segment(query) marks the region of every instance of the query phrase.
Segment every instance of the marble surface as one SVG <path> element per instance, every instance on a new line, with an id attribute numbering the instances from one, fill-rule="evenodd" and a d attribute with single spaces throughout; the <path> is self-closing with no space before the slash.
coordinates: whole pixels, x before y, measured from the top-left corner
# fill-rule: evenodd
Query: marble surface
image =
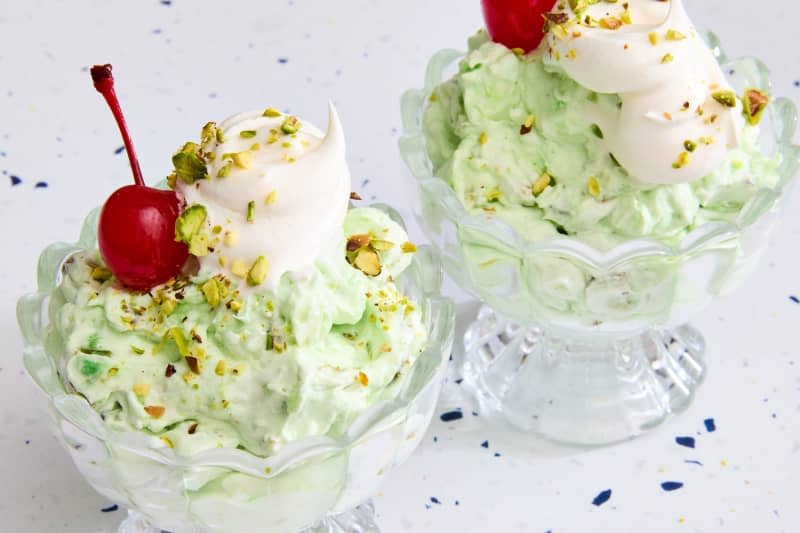
<path id="1" fill-rule="evenodd" d="M 114 123 L 90 83 L 86 67 L 91 63 L 112 61 L 145 176 L 153 183 L 167 175 L 171 152 L 209 120 L 218 120 L 240 110 L 276 105 L 324 125 L 327 98 L 337 103 L 346 131 L 354 188 L 367 200 L 388 201 L 404 210 L 416 196 L 396 149 L 400 125 L 398 102 L 403 89 L 421 84 L 427 58 L 440 47 L 464 48 L 466 37 L 481 25 L 478 0 L 327 0 L 195 1 L 183 0 L 33 0 L 5 3 L 0 11 L 0 245 L 5 261 L 0 273 L 0 338 L 5 346 L 0 363 L 0 518 L 4 532 L 113 532 L 123 515 L 85 484 L 47 429 L 38 392 L 23 373 L 14 312 L 15 298 L 34 288 L 35 258 L 47 242 L 76 240 L 82 215 L 130 178 Z M 697 318 L 709 344 L 709 375 L 694 404 L 686 413 L 643 438 L 611 448 L 587 451 L 520 438 L 501 424 L 471 414 L 471 405 L 454 383 L 447 384 L 438 414 L 460 407 L 466 416 L 448 423 L 436 418 L 420 450 L 387 481 L 375 504 L 383 532 L 431 532 L 736 531 L 787 532 L 800 530 L 800 509 L 795 505 L 800 467 L 800 355 L 794 335 L 800 316 L 797 242 L 800 226 L 796 196 L 762 265 L 746 287 Z M 738 0 L 686 0 L 698 25 L 715 29 L 731 55 L 757 54 L 774 70 L 774 93 L 800 98 L 800 70 L 793 47 L 800 4 L 786 0 L 757 3 Z M 466 318 L 475 308 L 454 287 L 448 287 Z M 705 420 L 713 418 L 715 430 L 710 432 Z"/>

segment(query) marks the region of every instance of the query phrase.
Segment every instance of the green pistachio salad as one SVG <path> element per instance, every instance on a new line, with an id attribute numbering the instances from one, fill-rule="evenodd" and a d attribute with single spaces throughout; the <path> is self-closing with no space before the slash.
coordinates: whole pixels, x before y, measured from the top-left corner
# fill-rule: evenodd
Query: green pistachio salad
<path id="1" fill-rule="evenodd" d="M 243 113 L 219 125 L 207 124 L 201 145 L 189 143 L 175 157 L 176 172 L 169 181 L 183 205 L 175 237 L 188 243 L 191 255 L 183 274 L 146 292 L 133 292 L 117 280 L 96 249 L 77 253 L 65 263 L 63 280 L 52 298 L 48 346 L 58 347 L 64 379 L 98 411 L 112 430 L 143 432 L 152 437 L 154 446 L 168 447 L 184 457 L 213 448 L 239 448 L 264 457 L 275 453 L 286 443 L 311 436 L 344 434 L 353 420 L 374 402 L 394 398 L 426 344 L 426 328 L 421 313 L 394 281 L 409 266 L 415 251 L 404 229 L 379 208 L 349 208 L 350 182 L 340 125 L 333 109 L 327 134 L 270 108 L 265 112 Z"/>
<path id="2" fill-rule="evenodd" d="M 680 1 L 662 2 L 636 0 L 628 2 L 560 2 L 547 17 L 547 34 L 539 48 L 527 54 L 490 41 L 484 30 L 469 40 L 469 52 L 461 62 L 459 72 L 432 92 L 424 116 L 424 130 L 434 173 L 448 182 L 467 211 L 503 220 L 529 241 L 569 235 L 604 252 L 629 239 L 652 238 L 673 245 L 699 226 L 712 221 L 732 221 L 759 189 L 777 186 L 780 157 L 764 155 L 757 144 L 759 121 L 770 97 L 758 88 L 733 91 L 715 58 L 690 21 Z"/>

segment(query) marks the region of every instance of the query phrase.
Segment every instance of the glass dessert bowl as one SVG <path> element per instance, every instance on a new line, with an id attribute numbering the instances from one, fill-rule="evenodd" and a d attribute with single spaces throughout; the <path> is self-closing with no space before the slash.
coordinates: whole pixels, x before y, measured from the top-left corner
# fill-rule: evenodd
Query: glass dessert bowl
<path id="1" fill-rule="evenodd" d="M 23 297 L 18 304 L 18 320 L 25 341 L 24 364 L 30 376 L 49 399 L 49 413 L 57 436 L 88 483 L 98 492 L 129 510 L 129 517 L 119 528 L 120 533 L 169 531 L 174 532 L 300 532 L 377 531 L 370 500 L 391 470 L 406 460 L 423 438 L 435 407 L 452 340 L 453 308 L 450 302 L 438 296 L 442 273 L 434 250 L 422 246 L 398 283 L 420 306 L 428 334 L 427 347 L 414 364 L 395 397 L 374 403 L 354 420 L 343 434 L 335 437 L 315 436 L 290 442 L 273 455 L 261 457 L 241 449 L 211 449 L 186 458 L 163 446 L 154 446 L 150 436 L 137 431 L 120 431 L 109 427 L 99 413 L 63 379 L 64 349 L 48 331 L 55 292 L 61 280 L 63 264 L 73 255 L 95 247 L 97 212 L 86 220 L 79 243 L 72 245 L 58 242 L 43 251 L 37 268 L 38 292 Z"/>
<path id="2" fill-rule="evenodd" d="M 107 100 L 122 131 L 136 184 L 118 189 L 85 222 L 78 244 L 51 244 L 39 258 L 37 292 L 19 299 L 18 320 L 25 341 L 24 362 L 31 377 L 47 396 L 56 433 L 88 482 L 102 494 L 130 510 L 119 531 L 226 532 L 377 531 L 369 500 L 391 468 L 404 461 L 421 440 L 432 415 L 452 341 L 453 304 L 437 296 L 443 274 L 435 251 L 411 244 L 400 217 L 389 206 L 354 207 L 343 133 L 335 108 L 329 106 L 328 133 L 273 108 L 238 114 L 219 124 L 208 122 L 201 130 L 200 143 L 186 142 L 172 157 L 174 170 L 159 188 L 146 187 L 114 91 L 110 64 L 91 68 L 95 86 Z"/>
<path id="3" fill-rule="evenodd" d="M 408 90 L 402 97 L 403 134 L 400 141 L 401 156 L 416 179 L 420 197 L 418 215 L 429 239 L 440 249 L 449 276 L 485 304 L 464 336 L 464 376 L 485 409 L 499 412 L 517 428 L 557 441 L 570 444 L 601 445 L 626 440 L 660 424 L 670 415 L 686 409 L 705 375 L 705 343 L 701 332 L 686 323 L 715 297 L 730 292 L 755 268 L 776 223 L 788 189 L 800 163 L 800 150 L 793 143 L 797 117 L 795 105 L 782 97 L 771 101 L 761 121 L 758 147 L 775 162 L 775 184 L 752 188 L 743 204 L 717 220 L 709 219 L 670 239 L 630 237 L 599 245 L 554 229 L 551 236 L 530 239 L 520 232 L 520 226 L 496 216 L 492 207 L 471 210 L 440 171 L 444 165 L 434 164 L 425 124 L 425 111 L 445 92 L 451 91 L 444 113 L 453 122 L 439 131 L 475 137 L 475 160 L 486 142 L 486 132 L 470 131 L 471 119 L 460 115 L 465 96 L 444 83 L 457 72 L 464 76 L 487 65 L 457 50 L 441 50 L 428 63 L 424 88 Z M 713 33 L 703 37 L 735 90 L 769 90 L 768 70 L 754 58 L 727 59 Z M 491 115 L 491 102 L 505 91 L 516 91 L 512 75 L 492 87 L 473 85 L 488 95 L 466 113 Z M 511 59 L 496 60 L 497 46 L 483 56 L 502 78 Z M 520 135 L 531 132 L 534 116 L 518 110 Z M 589 193 L 595 196 L 598 183 L 590 178 Z M 445 169 L 454 180 L 459 170 L 453 165 Z"/>

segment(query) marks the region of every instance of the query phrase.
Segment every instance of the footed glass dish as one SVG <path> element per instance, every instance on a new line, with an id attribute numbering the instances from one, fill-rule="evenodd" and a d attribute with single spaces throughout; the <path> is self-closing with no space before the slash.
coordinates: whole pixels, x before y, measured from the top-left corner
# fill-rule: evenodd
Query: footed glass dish
<path id="1" fill-rule="evenodd" d="M 446 180 L 435 176 L 426 148 L 422 114 L 433 90 L 456 71 L 464 53 L 446 49 L 434 55 L 428 65 L 424 88 L 408 90 L 402 97 L 403 134 L 400 140 L 401 155 L 417 181 L 419 192 L 418 217 L 430 240 L 440 249 L 449 276 L 485 304 L 464 336 L 464 377 L 486 410 L 502 413 L 516 427 L 565 444 L 602 445 L 625 440 L 648 430 L 689 405 L 705 374 L 705 343 L 701 333 L 686 323 L 714 298 L 731 291 L 754 270 L 775 225 L 786 193 L 800 165 L 800 147 L 792 144 L 798 116 L 794 104 L 784 97 L 773 100 L 761 124 L 760 144 L 765 153 L 781 155 L 778 186 L 758 190 L 733 223 L 713 222 L 697 227 L 675 246 L 652 239 L 631 240 L 603 253 L 567 236 L 530 243 L 509 225 L 488 215 L 468 213 Z M 720 50 L 716 37 L 709 33 L 706 38 L 737 91 L 749 86 L 769 91 L 768 70 L 758 59 L 749 58 L 730 60 Z"/>
<path id="2" fill-rule="evenodd" d="M 260 457 L 240 449 L 216 449 L 183 458 L 168 448 L 152 448 L 143 433 L 112 431 L 84 397 L 72 391 L 58 366 L 60 346 L 48 341 L 49 301 L 59 282 L 64 261 L 74 253 L 96 247 L 97 211 L 87 218 L 78 244 L 56 243 L 43 250 L 38 266 L 38 292 L 20 298 L 17 308 L 18 322 L 24 338 L 24 363 L 29 375 L 49 399 L 49 412 L 57 435 L 82 475 L 99 493 L 130 510 L 128 518 L 120 525 L 119 533 L 169 532 L 282 533 L 312 532 L 316 533 L 377 532 L 371 499 L 388 473 L 407 458 L 421 441 L 433 413 L 452 344 L 454 313 L 452 302 L 438 296 L 443 273 L 435 250 L 421 246 L 412 263 L 398 281 L 403 290 L 420 305 L 428 331 L 428 343 L 394 399 L 373 404 L 339 437 L 318 436 L 289 443 L 274 456 Z M 399 222 L 399 216 L 388 207 L 378 205 Z"/>

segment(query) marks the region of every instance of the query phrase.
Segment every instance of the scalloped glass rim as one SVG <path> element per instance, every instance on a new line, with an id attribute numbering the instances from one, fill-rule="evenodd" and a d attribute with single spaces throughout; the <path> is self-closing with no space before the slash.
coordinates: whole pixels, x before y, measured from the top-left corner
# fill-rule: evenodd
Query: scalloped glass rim
<path id="1" fill-rule="evenodd" d="M 75 244 L 53 243 L 42 252 L 37 269 L 38 291 L 24 296 L 17 302 L 17 318 L 24 342 L 23 358 L 26 370 L 36 384 L 48 397 L 58 413 L 91 436 L 144 458 L 175 467 L 220 467 L 233 469 L 261 478 L 269 479 L 313 457 L 330 455 L 350 448 L 365 438 L 397 422 L 405 410 L 434 383 L 446 363 L 452 346 L 455 314 L 454 305 L 450 300 L 439 295 L 444 275 L 437 251 L 429 246 L 420 246 L 411 264 L 397 281 L 406 289 L 416 291 L 429 335 L 428 346 L 419 357 L 398 396 L 392 400 L 377 402 L 356 419 L 345 434 L 339 437 L 317 436 L 289 443 L 276 454 L 265 458 L 237 449 L 208 450 L 190 457 L 179 456 L 170 449 L 152 449 L 144 433 L 110 430 L 84 397 L 67 391 L 60 379 L 55 364 L 46 352 L 44 346 L 49 297 L 60 280 L 63 262 L 73 253 L 96 247 L 97 208 L 85 218 L 79 241 Z M 377 204 L 372 206 L 381 209 L 402 224 L 399 214 L 388 206 Z"/>
<path id="2" fill-rule="evenodd" d="M 404 132 L 399 141 L 400 152 L 409 169 L 419 182 L 419 187 L 431 198 L 437 198 L 448 217 L 460 227 L 487 234 L 522 255 L 540 253 L 558 253 L 573 257 L 598 270 L 610 270 L 627 261 L 644 256 L 686 257 L 692 255 L 711 245 L 737 237 L 746 228 L 777 206 L 800 166 L 800 147 L 793 143 L 798 117 L 796 106 L 787 98 L 775 98 L 768 109 L 768 118 L 772 126 L 772 140 L 775 149 L 782 155 L 779 184 L 772 188 L 761 188 L 742 209 L 735 223 L 711 222 L 696 228 L 675 245 L 671 246 L 659 240 L 646 238 L 632 239 L 604 252 L 571 238 L 552 238 L 534 242 L 527 241 L 511 226 L 502 221 L 471 214 L 463 206 L 450 186 L 441 178 L 434 175 L 427 152 L 422 120 L 426 102 L 435 88 L 444 81 L 444 75 L 448 68 L 465 56 L 464 52 L 452 49 L 444 49 L 434 54 L 427 66 L 424 89 L 411 89 L 402 94 L 401 111 Z M 769 70 L 759 59 L 747 57 L 730 61 L 720 47 L 718 38 L 711 32 L 705 32 L 704 37 L 725 71 L 732 69 L 746 77 L 749 85 L 770 91 Z"/>

